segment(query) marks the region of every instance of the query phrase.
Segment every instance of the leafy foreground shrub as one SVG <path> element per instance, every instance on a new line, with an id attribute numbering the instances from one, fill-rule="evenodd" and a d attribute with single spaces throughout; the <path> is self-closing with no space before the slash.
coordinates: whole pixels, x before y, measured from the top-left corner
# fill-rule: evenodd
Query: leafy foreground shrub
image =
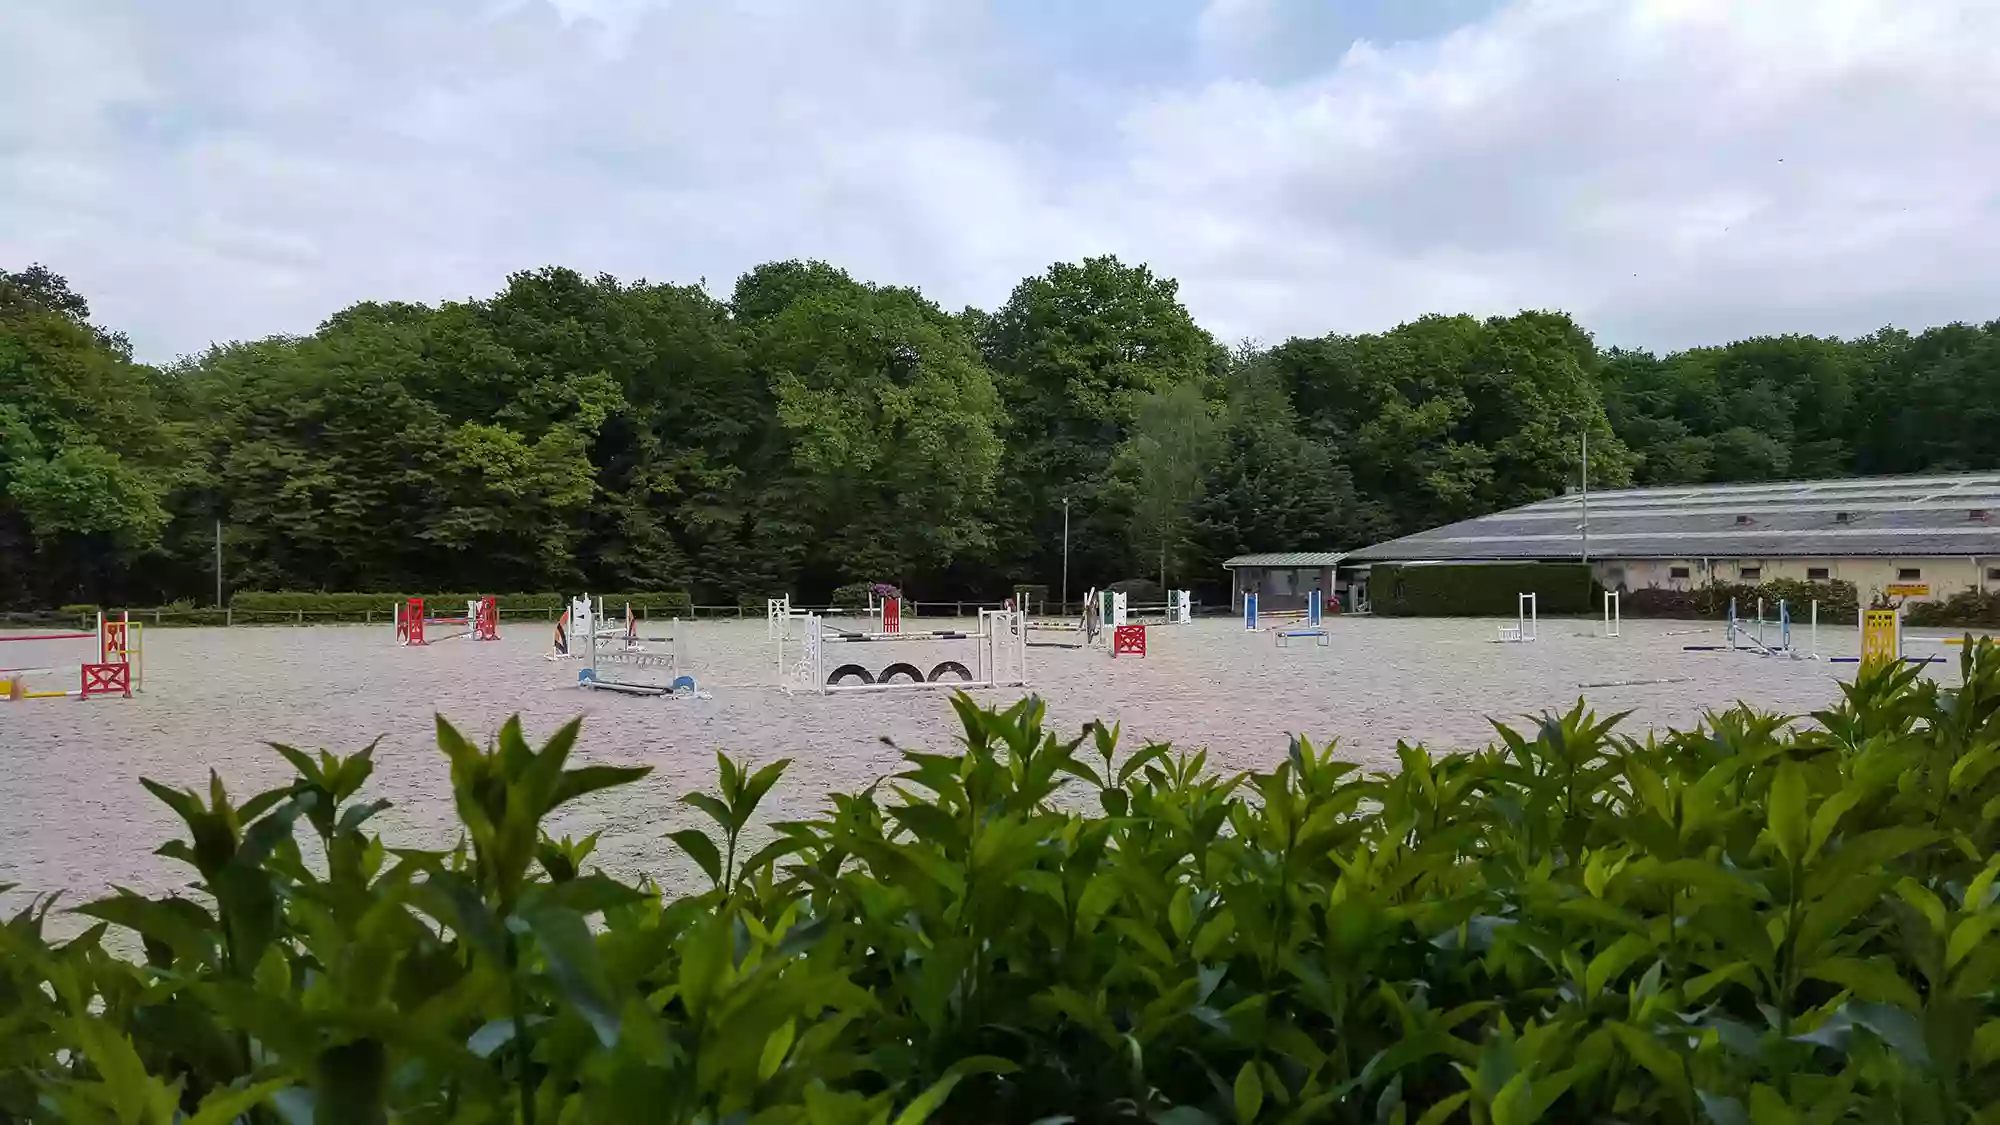
<path id="1" fill-rule="evenodd" d="M 382 803 L 357 802 L 372 760 L 282 749 L 299 779 L 237 805 L 216 780 L 207 798 L 147 783 L 190 831 L 160 850 L 195 869 L 199 896 L 150 900 L 127 892 L 79 908 L 101 924 L 68 943 L 43 941 L 44 902 L 0 929 L 0 1116 L 33 1120 L 369 1122 L 1210 1122 L 1988 1122 L 2000 1120 L 1996 819 L 2000 796 L 2000 651 L 1967 653 L 1963 690 L 1941 690 L 1911 669 L 1866 671 L 1810 729 L 1740 709 L 1663 738 L 1627 740 L 1582 706 L 1483 751 L 1438 757 L 1399 745 L 1400 773 L 1366 775 L 1301 739 L 1273 771 L 1218 778 L 1202 756 L 1155 745 L 1121 756 L 1116 729 L 1068 742 L 1042 731 L 1037 700 L 996 713 L 957 697 L 965 744 L 958 755 L 907 752 L 903 770 L 745 855 L 743 833 L 787 763 L 752 769 L 722 757 L 719 792 L 684 796 L 716 829 L 673 833 L 712 888 L 680 899 L 583 871 L 594 841 L 549 840 L 538 823 L 570 798 L 639 779 L 645 769 L 566 766 L 576 722 L 535 751 L 512 722 L 485 751 L 439 720 L 465 841 L 453 852 L 389 849 L 365 830 Z M 137 931 L 147 958 L 133 965 L 104 952 L 108 925 Z"/>

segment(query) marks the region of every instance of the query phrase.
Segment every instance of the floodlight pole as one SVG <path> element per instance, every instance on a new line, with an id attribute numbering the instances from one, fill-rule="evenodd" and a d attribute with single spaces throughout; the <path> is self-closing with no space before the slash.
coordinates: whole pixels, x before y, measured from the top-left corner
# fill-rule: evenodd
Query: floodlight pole
<path id="1" fill-rule="evenodd" d="M 1061 614 L 1067 615 L 1068 572 L 1069 566 L 1069 514 L 1070 498 L 1066 497 L 1063 500 L 1063 545 L 1061 591 Z"/>
<path id="2" fill-rule="evenodd" d="M 1580 435 L 1581 439 L 1581 562 L 1587 566 L 1589 561 L 1588 550 L 1588 459 L 1587 422 Z"/>

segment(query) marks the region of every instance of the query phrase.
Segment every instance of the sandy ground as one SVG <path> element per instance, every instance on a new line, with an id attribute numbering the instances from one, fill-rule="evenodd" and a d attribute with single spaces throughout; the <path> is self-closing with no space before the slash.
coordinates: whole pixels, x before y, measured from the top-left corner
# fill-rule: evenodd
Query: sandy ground
<path id="1" fill-rule="evenodd" d="M 654 766 L 645 782 L 576 804 L 553 825 L 559 834 L 603 833 L 598 856 L 607 871 L 681 886 L 691 868 L 661 835 L 695 822 L 676 796 L 712 784 L 716 749 L 796 763 L 763 807 L 768 819 L 812 814 L 830 789 L 856 789 L 895 767 L 898 746 L 949 750 L 957 722 L 938 692 L 798 697 L 774 689 L 775 664 L 763 621 L 680 624 L 685 658 L 710 699 L 638 698 L 575 690 L 576 665 L 545 662 L 546 627 L 508 624 L 497 644 L 454 640 L 415 650 L 393 646 L 389 626 L 154 630 L 146 638 L 145 693 L 131 700 L 42 700 L 0 707 L 0 881 L 81 901 L 117 883 L 157 893 L 185 882 L 180 868 L 149 853 L 179 826 L 137 779 L 201 787 L 213 768 L 239 798 L 288 779 L 288 767 L 264 742 L 352 750 L 380 736 L 373 793 L 396 802 L 377 822 L 394 844 L 445 845 L 454 837 L 446 763 L 434 746 L 434 712 L 482 739 L 515 712 L 538 739 L 578 712 L 586 717 L 577 760 Z M 1494 622 L 1459 619 L 1330 619 L 1331 645 L 1276 648 L 1273 637 L 1221 619 L 1151 630 L 1147 657 L 1111 659 L 1104 650 L 1032 649 L 1032 690 L 1047 699 L 1052 730 L 1071 733 L 1092 717 L 1121 721 L 1130 747 L 1152 739 L 1208 748 L 1218 769 L 1263 768 L 1279 759 L 1292 732 L 1339 740 L 1350 758 L 1375 767 L 1389 763 L 1397 739 L 1454 749 L 1489 742 L 1488 715 L 1505 720 L 1571 704 L 1583 693 L 1602 711 L 1633 709 L 1627 730 L 1694 724 L 1703 711 L 1740 701 L 1797 714 L 1834 702 L 1841 665 L 1684 650 L 1683 645 L 1719 642 L 1721 630 L 1687 622 L 1626 622 L 1620 639 L 1596 637 L 1597 622 L 1544 620 L 1536 644 L 1493 644 Z M 866 645 L 878 662 L 970 661 L 970 641 Z M 77 642 L 23 642 L 0 646 L 6 665 L 75 662 Z M 1821 652 L 1852 655 L 1858 647 L 1854 629 L 1820 629 Z M 1685 678 L 1687 682 L 1582 689 L 1586 683 Z M 980 691 L 988 702 L 1011 702 L 1020 689 Z M 1956 657 L 1934 671 L 1956 683 Z"/>

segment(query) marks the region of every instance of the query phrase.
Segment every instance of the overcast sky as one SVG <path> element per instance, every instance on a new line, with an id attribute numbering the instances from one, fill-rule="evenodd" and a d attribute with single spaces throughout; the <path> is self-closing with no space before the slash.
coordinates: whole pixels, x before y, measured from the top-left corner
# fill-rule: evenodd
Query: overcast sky
<path id="1" fill-rule="evenodd" d="M 1379 330 L 1429 311 L 1570 310 L 1605 343 L 1673 348 L 1763 332 L 1839 333 L 2000 317 L 2000 0 L 747 0 L 5 0 L 0 3 L 0 269 L 45 261 L 91 298 L 97 320 L 129 332 L 142 359 L 162 360 L 228 339 L 303 332 L 357 299 L 436 301 L 492 294 L 509 271 L 549 264 L 727 289 L 758 261 L 821 256 L 868 280 L 916 285 L 947 307 L 998 305 L 1016 281 L 1053 261 L 1111 252 L 1177 278 L 1197 319 L 1225 340 Z"/>

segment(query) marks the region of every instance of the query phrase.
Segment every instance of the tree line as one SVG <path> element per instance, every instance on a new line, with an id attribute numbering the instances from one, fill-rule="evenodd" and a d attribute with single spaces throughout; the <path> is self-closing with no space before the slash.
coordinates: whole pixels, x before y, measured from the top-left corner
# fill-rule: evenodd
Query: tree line
<path id="1" fill-rule="evenodd" d="M 208 600 L 217 521 L 231 590 L 687 589 L 704 605 L 790 593 L 807 600 L 851 580 L 891 581 L 929 597 L 994 597 L 1017 584 L 1059 585 L 1067 516 L 1070 590 L 1132 577 L 1213 590 L 1224 558 L 1247 551 L 1353 547 L 1546 497 L 1579 480 L 1579 434 L 1589 432 L 1592 487 L 1993 468 L 2000 409 L 2000 323 L 1880 331 L 1861 338 L 1761 337 L 1670 354 L 1602 347 L 1565 313 L 1426 316 L 1384 332 L 1226 346 L 1194 322 L 1171 279 L 1109 256 L 1056 265 L 1019 283 L 999 309 L 946 311 L 914 288 L 869 284 L 823 262 L 772 262 L 747 272 L 724 300 L 697 286 L 631 282 L 554 267 L 514 274 L 492 298 L 436 305 L 365 302 L 335 313 L 311 335 L 229 343 L 163 366 L 136 362 L 126 336 L 93 323 L 87 299 L 43 265 L 0 274 L 0 605 Z"/>

